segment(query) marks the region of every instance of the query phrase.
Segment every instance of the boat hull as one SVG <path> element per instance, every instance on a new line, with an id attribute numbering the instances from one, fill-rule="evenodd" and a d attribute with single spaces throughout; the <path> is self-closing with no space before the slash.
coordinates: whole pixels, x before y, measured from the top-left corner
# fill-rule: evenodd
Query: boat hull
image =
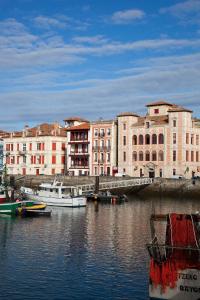
<path id="1" fill-rule="evenodd" d="M 17 213 L 17 209 L 24 206 L 24 207 L 28 207 L 34 204 L 33 203 L 32 201 L 20 201 L 18 202 L 14 202 L 4 203 L 0 204 L 0 214 L 16 215 Z"/>
<path id="2" fill-rule="evenodd" d="M 178 271 L 178 279 L 174 288 L 166 287 L 164 291 L 163 288 L 160 284 L 156 286 L 150 283 L 149 290 L 149 295 L 151 300 L 155 299 L 170 300 L 199 300 L 200 298 L 200 270 L 194 269 L 186 269 L 184 270 Z"/>
<path id="3" fill-rule="evenodd" d="M 25 193 L 25 197 L 29 200 L 36 201 L 44 202 L 45 203 L 49 206 L 53 206 L 70 207 L 82 207 L 86 206 L 86 197 L 73 197 L 65 198 L 47 197 L 33 194 Z"/>

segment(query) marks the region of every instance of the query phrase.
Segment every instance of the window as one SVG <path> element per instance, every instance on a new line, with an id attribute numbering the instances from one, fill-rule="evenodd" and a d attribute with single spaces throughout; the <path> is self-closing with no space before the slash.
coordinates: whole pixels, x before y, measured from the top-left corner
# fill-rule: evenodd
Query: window
<path id="1" fill-rule="evenodd" d="M 52 169 L 52 175 L 55 175 L 55 169 Z"/>
<path id="2" fill-rule="evenodd" d="M 23 147 L 23 151 L 26 151 L 26 144 L 24 142 Z"/>
<path id="3" fill-rule="evenodd" d="M 176 152 L 177 151 L 173 150 L 173 161 L 176 161 Z"/>
<path id="4" fill-rule="evenodd" d="M 186 144 L 189 144 L 189 133 L 186 133 Z"/>
<path id="5" fill-rule="evenodd" d="M 196 135 L 196 145 L 199 145 L 199 135 Z"/>
<path id="6" fill-rule="evenodd" d="M 105 133 L 104 129 L 100 129 L 100 136 L 103 137 L 105 136 Z"/>
<path id="7" fill-rule="evenodd" d="M 157 136 L 158 135 L 154 134 L 152 136 L 152 144 L 157 144 Z"/>
<path id="8" fill-rule="evenodd" d="M 65 151 L 65 147 L 66 149 L 65 144 L 66 143 L 62 143 L 61 146 L 61 150 Z"/>
<path id="9" fill-rule="evenodd" d="M 173 120 L 173 127 L 176 127 L 177 125 L 177 124 L 176 120 Z"/>
<path id="10" fill-rule="evenodd" d="M 189 151 L 186 150 L 186 161 L 189 161 Z"/>
<path id="11" fill-rule="evenodd" d="M 200 152 L 196 151 L 196 162 L 199 162 L 199 153 Z"/>
<path id="12" fill-rule="evenodd" d="M 52 164 L 56 164 L 56 156 L 54 155 L 52 155 Z"/>
<path id="13" fill-rule="evenodd" d="M 164 161 L 164 155 L 163 151 L 159 151 L 158 158 L 159 161 Z"/>
<path id="14" fill-rule="evenodd" d="M 37 150 L 41 150 L 41 143 L 37 143 Z"/>
<path id="15" fill-rule="evenodd" d="M 191 134 L 191 143 L 193 146 L 194 142 L 194 134 Z"/>
<path id="16" fill-rule="evenodd" d="M 173 133 L 173 144 L 176 144 L 176 133 Z"/>
<path id="17" fill-rule="evenodd" d="M 194 159 L 194 151 L 191 151 L 191 160 L 193 163 Z"/>
<path id="18" fill-rule="evenodd" d="M 110 136 L 111 134 L 111 129 L 109 127 L 107 130 L 107 135 Z"/>
<path id="19" fill-rule="evenodd" d="M 26 164 L 26 157 L 27 156 L 23 155 L 23 163 Z"/>
<path id="20" fill-rule="evenodd" d="M 123 129 L 126 130 L 126 123 L 123 123 Z"/>
<path id="21" fill-rule="evenodd" d="M 52 150 L 56 150 L 56 142 L 52 142 Z"/>
<path id="22" fill-rule="evenodd" d="M 150 126 L 150 122 L 146 122 L 146 128 L 149 128 Z"/>
<path id="23" fill-rule="evenodd" d="M 173 169 L 173 175 L 176 175 L 176 169 Z"/>
<path id="24" fill-rule="evenodd" d="M 162 169 L 159 170 L 160 176 L 162 179 Z"/>
<path id="25" fill-rule="evenodd" d="M 123 160 L 125 163 L 126 159 L 126 152 L 123 152 Z"/>
<path id="26" fill-rule="evenodd" d="M 126 146 L 126 136 L 123 136 L 123 145 Z"/>
<path id="27" fill-rule="evenodd" d="M 135 135 L 133 135 L 132 142 L 133 145 L 137 145 L 137 136 Z"/>
<path id="28" fill-rule="evenodd" d="M 133 161 L 137 161 L 137 152 L 135 150 L 133 153 Z"/>
<path id="29" fill-rule="evenodd" d="M 98 129 L 94 129 L 94 136 L 97 137 L 98 135 Z"/>
<path id="30" fill-rule="evenodd" d="M 151 135 L 147 134 L 145 136 L 145 144 L 150 144 L 150 136 Z"/>
<path id="31" fill-rule="evenodd" d="M 139 145 L 143 145 L 144 141 L 143 135 L 139 135 Z"/>
<path id="32" fill-rule="evenodd" d="M 94 153 L 94 161 L 97 162 L 98 158 L 97 157 L 97 153 Z"/>
<path id="33" fill-rule="evenodd" d="M 164 144 L 164 135 L 163 134 L 159 134 L 159 144 Z"/>
<path id="34" fill-rule="evenodd" d="M 154 114 L 159 114 L 159 109 L 154 109 Z"/>
<path id="35" fill-rule="evenodd" d="M 157 155 L 156 151 L 153 151 L 152 154 L 152 161 L 156 161 L 157 159 Z"/>
<path id="36" fill-rule="evenodd" d="M 107 153 L 107 162 L 110 162 L 110 153 Z"/>
<path id="37" fill-rule="evenodd" d="M 29 146 L 29 150 L 32 151 L 32 143 L 30 143 Z"/>
<path id="38" fill-rule="evenodd" d="M 150 161 L 150 152 L 148 150 L 145 154 L 145 159 L 146 161 Z"/>
<path id="39" fill-rule="evenodd" d="M 141 150 L 139 153 L 139 161 L 143 161 L 143 152 Z"/>

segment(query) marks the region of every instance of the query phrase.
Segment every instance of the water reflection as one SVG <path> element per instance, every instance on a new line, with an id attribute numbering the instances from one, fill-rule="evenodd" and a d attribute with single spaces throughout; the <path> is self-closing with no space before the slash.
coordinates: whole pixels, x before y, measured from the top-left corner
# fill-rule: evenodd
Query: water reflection
<path id="1" fill-rule="evenodd" d="M 121 205 L 100 205 L 96 207 L 92 202 L 85 208 L 78 209 L 60 208 L 52 208 L 52 218 L 36 218 L 32 219 L 10 218 L 0 218 L 0 287 L 1 299 L 46 299 L 135 299 L 148 299 L 148 264 L 149 260 L 145 245 L 150 240 L 149 219 L 153 209 L 157 213 L 180 212 L 193 212 L 199 209 L 198 201 L 163 199 L 139 199 L 132 196 L 128 202 Z"/>

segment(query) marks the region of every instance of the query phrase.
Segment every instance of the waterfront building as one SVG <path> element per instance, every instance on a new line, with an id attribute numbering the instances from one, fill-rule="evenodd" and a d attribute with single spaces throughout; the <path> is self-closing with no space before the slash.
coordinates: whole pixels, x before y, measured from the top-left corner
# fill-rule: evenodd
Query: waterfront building
<path id="1" fill-rule="evenodd" d="M 75 176 L 89 175 L 89 159 L 90 129 L 90 125 L 89 121 L 86 120 L 78 117 L 71 117 L 64 120 L 67 134 L 67 165 L 68 175 Z"/>
<path id="2" fill-rule="evenodd" d="M 113 175 L 116 171 L 116 158 L 117 150 L 116 146 L 117 136 L 117 130 L 116 121 L 112 120 L 98 120 L 100 121 L 91 122 L 90 125 L 91 136 L 90 151 L 91 155 L 90 156 L 90 174 L 94 176 L 97 175 Z"/>
<path id="3" fill-rule="evenodd" d="M 146 104 L 147 112 L 146 116 L 140 116 L 134 113 L 122 113 L 117 116 L 118 126 L 118 172 L 123 172 L 134 177 L 141 177 L 143 176 L 172 178 L 180 175 L 189 178 L 200 175 L 200 120 L 192 117 L 192 111 L 183 107 L 163 101 L 159 101 L 154 103 Z"/>
<path id="4" fill-rule="evenodd" d="M 67 141 L 66 132 L 64 128 L 57 123 L 51 124 L 47 124 L 45 123 L 30 129 L 27 125 L 22 131 L 17 131 L 9 133 L 4 137 L 4 160 L 7 165 L 8 174 L 37 175 L 41 175 L 64 174 L 66 166 L 65 167 L 66 147 Z"/>

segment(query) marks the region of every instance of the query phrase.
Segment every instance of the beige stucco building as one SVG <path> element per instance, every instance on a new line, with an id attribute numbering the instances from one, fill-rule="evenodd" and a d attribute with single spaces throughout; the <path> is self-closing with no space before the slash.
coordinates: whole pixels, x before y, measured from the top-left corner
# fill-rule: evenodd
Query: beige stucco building
<path id="1" fill-rule="evenodd" d="M 200 134 L 200 120 L 192 118 L 192 111 L 177 105 L 161 101 L 147 104 L 147 112 L 146 116 L 142 117 L 134 113 L 122 113 L 117 116 L 118 124 L 118 171 L 123 172 L 131 176 L 138 177 L 138 176 L 163 177 L 170 178 L 174 176 L 181 175 L 189 179 L 194 175 L 200 175 L 200 144 L 199 140 Z"/>
<path id="2" fill-rule="evenodd" d="M 65 170 L 65 164 L 66 148 L 67 140 L 66 133 L 65 129 L 58 124 L 47 124 L 45 123 L 33 128 L 26 127 L 21 131 L 8 133 L 4 138 L 4 162 L 6 162 L 8 174 L 37 175 L 43 174 L 45 175 L 60 174 L 64 174 Z"/>
<path id="3" fill-rule="evenodd" d="M 94 176 L 97 175 L 113 175 L 116 171 L 116 167 L 117 143 L 117 130 L 116 121 L 112 120 L 101 120 L 95 121 L 90 123 L 90 137 L 91 141 L 90 146 L 90 174 Z"/>

